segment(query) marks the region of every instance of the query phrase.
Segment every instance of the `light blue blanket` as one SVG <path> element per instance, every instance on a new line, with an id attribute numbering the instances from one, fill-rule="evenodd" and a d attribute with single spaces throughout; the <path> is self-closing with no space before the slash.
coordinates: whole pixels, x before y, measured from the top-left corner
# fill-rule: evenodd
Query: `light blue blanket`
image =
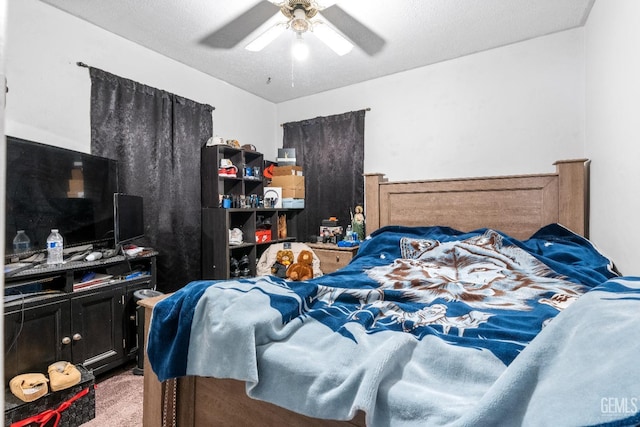
<path id="1" fill-rule="evenodd" d="M 541 426 L 639 426 L 640 420 L 640 277 L 623 277 L 608 281 L 585 294 L 563 312 L 531 342 L 488 389 L 476 404 L 474 410 L 457 420 L 456 425 L 479 426 L 509 426 L 518 425 Z"/>
<path id="2" fill-rule="evenodd" d="M 640 421 L 640 370 L 637 361 L 640 345 L 640 279 L 614 279 L 609 260 L 597 252 L 589 242 L 560 228 L 546 228 L 522 243 L 489 229 L 465 234 L 443 228 L 383 230 L 363 245 L 354 261 L 342 271 L 306 282 L 288 282 L 274 277 L 218 282 L 195 282 L 156 306 L 149 335 L 148 358 L 160 380 L 185 374 L 246 380 L 248 395 L 310 416 L 346 420 L 363 410 L 368 426 L 481 425 L 594 425 L 601 424 L 632 425 Z"/>

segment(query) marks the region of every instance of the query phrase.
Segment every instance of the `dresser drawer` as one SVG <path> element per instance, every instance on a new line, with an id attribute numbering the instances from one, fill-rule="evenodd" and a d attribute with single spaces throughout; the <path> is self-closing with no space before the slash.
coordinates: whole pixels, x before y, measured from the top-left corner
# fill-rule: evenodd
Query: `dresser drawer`
<path id="1" fill-rule="evenodd" d="M 326 274 L 333 272 L 347 265 L 353 258 L 357 252 L 358 247 L 343 248 L 330 244 L 318 244 L 308 243 L 307 245 L 311 247 L 319 259 L 320 261 L 320 267 L 323 273 Z"/>

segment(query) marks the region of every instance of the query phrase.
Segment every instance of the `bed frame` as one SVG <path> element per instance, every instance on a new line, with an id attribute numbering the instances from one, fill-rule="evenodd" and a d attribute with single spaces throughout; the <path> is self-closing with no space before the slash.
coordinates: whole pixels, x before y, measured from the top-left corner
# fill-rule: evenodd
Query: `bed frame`
<path id="1" fill-rule="evenodd" d="M 589 161 L 584 159 L 556 161 L 556 173 L 545 174 L 420 181 L 388 182 L 382 174 L 365 174 L 365 205 L 367 234 L 387 225 L 405 225 L 412 226 L 445 225 L 464 231 L 485 227 L 494 228 L 520 239 L 528 238 L 542 226 L 556 222 L 588 238 L 589 180 Z M 144 405 L 143 425 L 147 427 L 220 425 L 265 426 L 297 425 L 312 426 L 365 426 L 364 413 L 359 413 L 350 421 L 337 421 L 309 418 L 268 403 L 252 399 L 246 395 L 244 382 L 190 376 L 160 383 L 151 369 L 145 355 L 144 384 Z M 139 304 L 145 307 L 145 338 L 153 307 L 163 296 L 140 300 Z"/>
<path id="2" fill-rule="evenodd" d="M 446 225 L 465 232 L 484 227 L 493 228 L 520 239 L 526 239 L 542 226 L 557 222 L 579 234 L 588 237 L 588 159 L 556 161 L 556 173 L 546 174 L 419 181 L 387 182 L 382 174 L 365 174 L 365 210 L 367 214 L 367 234 L 385 225 L 407 225 L 411 226 Z"/>

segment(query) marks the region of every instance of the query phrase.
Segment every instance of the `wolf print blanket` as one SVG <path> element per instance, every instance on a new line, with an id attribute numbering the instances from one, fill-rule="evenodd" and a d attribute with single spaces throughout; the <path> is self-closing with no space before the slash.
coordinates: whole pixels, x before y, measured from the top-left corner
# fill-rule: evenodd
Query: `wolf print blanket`
<path id="1" fill-rule="evenodd" d="M 230 281 L 195 281 L 155 306 L 149 337 L 148 352 L 151 366 L 161 380 L 187 374 L 244 380 L 249 395 L 316 418 L 351 419 L 359 409 L 365 412 L 368 426 L 478 424 L 523 420 L 539 415 L 519 408 L 495 410 L 495 401 L 513 402 L 505 396 L 516 391 L 523 406 L 538 391 L 535 384 L 543 384 L 552 392 L 561 362 L 568 357 L 574 370 L 591 361 L 579 356 L 581 352 L 593 350 L 585 343 L 553 342 L 597 322 L 605 309 L 624 317 L 639 307 L 636 281 L 615 282 L 611 264 L 590 242 L 554 224 L 521 242 L 499 232 L 485 229 L 467 233 L 441 227 L 418 228 L 386 227 L 364 242 L 354 260 L 341 271 L 305 282 L 288 282 L 272 276 Z M 587 425 L 617 421 L 636 414 L 603 414 L 598 405 L 587 401 L 576 412 Z M 594 376 L 591 367 L 582 373 L 585 379 Z M 632 398 L 632 390 L 618 390 Z M 544 352 L 549 347 L 557 348 L 556 352 Z"/>

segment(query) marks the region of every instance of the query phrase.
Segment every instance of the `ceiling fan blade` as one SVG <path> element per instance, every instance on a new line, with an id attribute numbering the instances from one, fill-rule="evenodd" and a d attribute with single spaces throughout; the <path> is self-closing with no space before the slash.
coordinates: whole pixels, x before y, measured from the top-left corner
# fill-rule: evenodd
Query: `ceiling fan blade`
<path id="1" fill-rule="evenodd" d="M 322 14 L 325 18 L 365 52 L 371 57 L 381 51 L 385 44 L 385 40 L 350 15 L 338 6 L 334 5 L 322 10 Z"/>
<path id="2" fill-rule="evenodd" d="M 313 34 L 340 56 L 342 56 L 349 52 L 353 49 L 353 44 L 337 32 L 323 22 L 320 21 L 315 24 L 313 28 Z"/>
<path id="3" fill-rule="evenodd" d="M 268 1 L 262 1 L 249 9 L 222 27 L 200 40 L 200 43 L 214 48 L 229 49 L 234 47 L 266 21 L 274 15 L 280 8 Z"/>
<path id="4" fill-rule="evenodd" d="M 260 51 L 274 40 L 281 34 L 286 30 L 286 24 L 278 23 L 270 28 L 248 44 L 244 49 L 255 52 Z"/>
<path id="5" fill-rule="evenodd" d="M 336 4 L 338 0 L 322 0 L 321 3 L 321 5 L 318 5 L 318 10 L 322 11 L 323 10 Z"/>

